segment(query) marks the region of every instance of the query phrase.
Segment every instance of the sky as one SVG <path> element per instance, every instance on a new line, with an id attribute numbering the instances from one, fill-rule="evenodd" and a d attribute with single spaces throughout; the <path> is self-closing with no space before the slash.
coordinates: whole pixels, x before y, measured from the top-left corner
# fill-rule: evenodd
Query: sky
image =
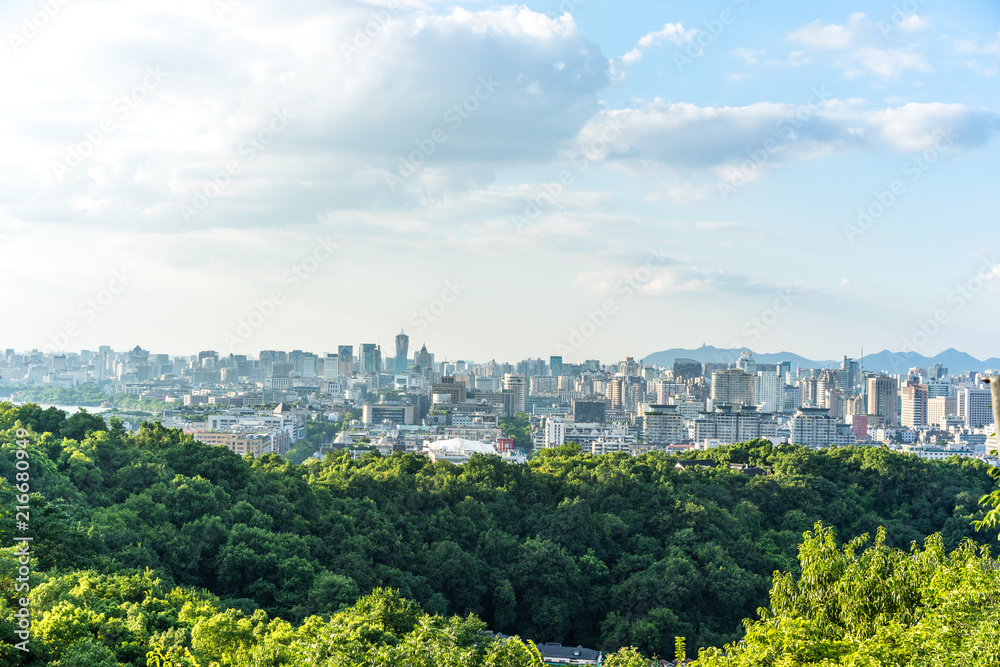
<path id="1" fill-rule="evenodd" d="M 809 3 L 753 0 L 694 2 L 543 0 L 524 4 L 225 0 L 9 1 L 0 6 L 0 341 L 0 348 L 91 350 L 103 345 L 185 355 L 206 349 L 254 355 L 261 349 L 335 351 L 338 345 L 378 342 L 390 357 L 394 334 L 406 330 L 412 351 L 424 343 L 437 359 L 509 360 L 560 355 L 568 362 L 642 357 L 664 348 L 712 345 L 835 359 L 859 350 L 915 351 L 930 356 L 952 346 L 980 358 L 999 356 L 996 313 L 1000 302 L 1000 187 L 1000 5 L 985 0 Z"/>

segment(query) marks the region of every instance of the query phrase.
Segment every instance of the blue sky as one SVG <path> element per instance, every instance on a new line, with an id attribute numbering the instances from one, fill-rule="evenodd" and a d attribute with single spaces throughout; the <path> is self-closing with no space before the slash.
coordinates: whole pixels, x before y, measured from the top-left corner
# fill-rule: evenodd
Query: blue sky
<path id="1" fill-rule="evenodd" d="M 337 345 L 376 341 L 387 347 L 400 327 L 441 358 L 510 359 L 561 354 L 568 360 L 613 359 L 705 343 L 833 358 L 859 350 L 908 349 L 931 355 L 952 346 L 982 358 L 997 355 L 996 335 L 987 329 L 1000 302 L 1000 251 L 996 229 L 1000 69 L 1000 8 L 988 2 L 806 3 L 776 2 L 652 3 L 549 0 L 529 4 L 193 1 L 136 2 L 5 2 L 1 10 L 0 84 L 7 91 L 0 117 L 0 243 L 0 347 L 81 349 L 107 344 L 186 354 L 207 348 L 253 354 L 262 349 L 335 350 Z"/>

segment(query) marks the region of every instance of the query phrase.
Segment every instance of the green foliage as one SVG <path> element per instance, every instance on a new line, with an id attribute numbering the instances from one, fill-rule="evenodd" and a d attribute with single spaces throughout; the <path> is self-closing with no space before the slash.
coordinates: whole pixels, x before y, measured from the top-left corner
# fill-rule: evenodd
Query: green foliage
<path id="1" fill-rule="evenodd" d="M 981 520 L 973 521 L 973 525 L 977 531 L 981 530 L 985 528 L 996 529 L 1000 524 L 1000 488 L 988 494 L 983 495 L 978 502 L 981 506 L 992 507 Z M 988 472 L 991 478 L 1000 482 L 1000 468 L 991 467 Z M 1000 540 L 1000 534 L 998 534 L 998 540 Z"/>
<path id="2" fill-rule="evenodd" d="M 839 546 L 830 527 L 817 523 L 814 531 L 808 532 L 798 554 L 802 575 L 776 574 L 770 594 L 770 608 L 759 610 L 760 621 L 747 621 L 745 638 L 723 649 L 703 649 L 696 664 L 700 667 L 738 667 L 744 665 L 871 665 L 908 667 L 957 665 L 982 666 L 1000 664 L 1000 563 L 990 557 L 988 549 L 967 540 L 949 554 L 939 534 L 926 538 L 923 550 L 915 544 L 907 551 L 886 546 L 886 532 L 880 528 L 873 543 L 866 548 L 867 534 Z"/>
<path id="3" fill-rule="evenodd" d="M 604 667 L 649 667 L 650 661 L 642 656 L 636 648 L 631 647 L 621 649 L 615 653 L 606 657 L 603 662 Z"/>
<path id="4" fill-rule="evenodd" d="M 172 407 L 176 407 L 179 403 L 166 402 L 155 399 L 143 399 L 136 395 L 128 394 L 107 394 L 98 383 L 85 383 L 72 388 L 59 387 L 23 386 L 16 389 L 18 401 L 57 405 L 68 405 L 96 407 L 105 402 L 110 402 L 117 408 L 132 410 L 144 410 L 159 412 Z"/>
<path id="5" fill-rule="evenodd" d="M 532 444 L 530 418 L 528 414 L 523 412 L 519 412 L 509 416 L 501 417 L 499 421 L 499 425 L 504 431 L 506 435 L 514 440 L 514 447 L 528 451 L 532 448 Z"/>
<path id="6" fill-rule="evenodd" d="M 357 633 L 338 636 L 316 664 L 348 664 L 369 649 L 386 661 L 451 661 L 503 665 L 531 658 L 530 646 L 520 642 L 463 644 L 459 637 L 480 627 L 541 641 L 583 644 L 609 653 L 631 646 L 641 655 L 674 656 L 677 636 L 688 637 L 692 647 L 717 646 L 744 636 L 742 621 L 766 604 L 775 570 L 798 576 L 804 567 L 795 555 L 803 533 L 818 520 L 845 535 L 878 534 L 884 549 L 900 548 L 935 532 L 946 550 L 978 536 L 970 523 L 986 516 L 975 500 L 992 489 L 986 466 L 977 461 L 930 462 L 876 448 L 845 447 L 823 452 L 756 441 L 706 452 L 719 467 L 678 471 L 678 457 L 662 454 L 589 456 L 573 444 L 540 452 L 526 465 L 507 464 L 498 457 L 475 456 L 462 467 L 409 454 L 354 460 L 345 452 L 299 466 L 282 456 L 242 457 L 151 422 L 132 435 L 113 422 L 105 430 L 89 418 L 0 402 L 0 537 L 12 544 L 16 428 L 29 429 L 32 531 L 37 549 L 37 588 L 61 581 L 45 599 L 47 661 L 71 659 L 70 646 L 98 664 L 108 657 L 85 642 L 88 636 L 113 652 L 119 663 L 142 665 L 148 659 L 185 664 L 272 664 L 305 659 L 293 652 L 295 633 L 325 633 L 328 623 L 360 623 Z M 149 577 L 143 599 L 120 598 L 118 578 Z M 772 474 L 751 478 L 729 468 L 728 462 L 770 467 Z M 217 656 L 218 636 L 229 636 L 246 649 Z M 3 617 L 9 619 L 13 589 L 0 578 Z M 73 589 L 82 581 L 114 603 L 110 606 Z M 419 635 L 442 653 L 421 653 Z M 328 440 L 337 424 L 318 434 Z M 406 621 L 389 621 L 399 609 Z"/>

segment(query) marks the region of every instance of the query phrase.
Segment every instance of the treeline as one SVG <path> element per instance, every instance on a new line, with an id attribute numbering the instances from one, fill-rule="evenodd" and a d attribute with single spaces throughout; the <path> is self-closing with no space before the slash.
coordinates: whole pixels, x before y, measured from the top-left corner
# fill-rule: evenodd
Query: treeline
<path id="1" fill-rule="evenodd" d="M 55 405 L 68 405 L 96 407 L 105 402 L 110 402 L 118 408 L 133 410 L 142 410 L 158 412 L 173 407 L 179 407 L 179 403 L 172 403 L 154 399 L 144 399 L 132 394 L 107 394 L 97 383 L 87 383 L 72 388 L 45 386 L 47 387 L 31 386 L 17 387 L 12 390 L 19 401 Z"/>
<path id="2" fill-rule="evenodd" d="M 672 656 L 678 635 L 691 647 L 720 646 L 744 635 L 742 621 L 767 604 L 774 571 L 800 573 L 797 550 L 803 534 L 819 520 L 845 537 L 885 530 L 884 545 L 901 548 L 939 532 L 943 549 L 955 549 L 964 539 L 987 540 L 970 523 L 983 517 L 977 501 L 993 484 L 978 460 L 931 462 L 877 448 L 843 448 L 820 451 L 756 441 L 699 454 L 718 463 L 716 468 L 677 470 L 678 457 L 662 454 L 589 456 L 572 446 L 543 451 L 526 465 L 508 465 L 496 457 L 475 457 L 462 467 L 413 455 L 367 456 L 354 462 L 346 454 L 296 465 L 277 455 L 241 458 L 223 448 L 206 447 L 180 432 L 147 423 L 134 435 L 95 416 L 0 403 L 0 493 L 5 514 L 0 520 L 0 544 L 12 545 L 16 428 L 30 430 L 31 525 L 37 572 L 60 585 L 50 594 L 33 591 L 42 628 L 59 608 L 70 615 L 54 624 L 77 627 L 51 635 L 104 645 L 124 664 L 145 665 L 145 650 L 196 651 L 195 616 L 160 616 L 126 660 L 109 639 L 72 622 L 70 593 L 84 575 L 117 590 L 126 577 L 158 578 L 164 595 L 208 595 L 215 611 L 256 637 L 255 622 L 295 631 L 348 610 L 371 592 L 386 588 L 415 603 L 437 623 L 468 623 L 472 613 L 491 630 L 534 640 L 581 644 L 609 651 L 633 645 L 646 655 Z M 1 574 L 5 639 L 12 631 L 13 585 L 7 568 Z M 752 477 L 730 467 L 731 462 L 766 467 L 771 474 Z M 109 618 L 120 603 L 95 604 L 94 613 Z"/>

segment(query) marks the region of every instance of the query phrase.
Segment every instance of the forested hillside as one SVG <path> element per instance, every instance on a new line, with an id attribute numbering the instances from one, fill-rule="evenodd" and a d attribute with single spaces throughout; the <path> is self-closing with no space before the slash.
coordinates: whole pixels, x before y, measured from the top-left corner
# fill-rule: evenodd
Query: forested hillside
<path id="1" fill-rule="evenodd" d="M 648 655 L 672 656 L 675 636 L 684 636 L 692 654 L 700 646 L 720 646 L 743 635 L 742 621 L 767 604 L 774 570 L 799 574 L 798 545 L 818 520 L 845 538 L 884 529 L 884 545 L 904 549 L 938 531 L 942 550 L 955 549 L 963 539 L 991 540 L 970 525 L 982 516 L 977 500 L 994 486 L 983 464 L 975 461 L 929 462 L 877 448 L 846 448 L 818 451 L 757 441 L 704 453 L 720 466 L 678 471 L 676 456 L 581 455 L 573 446 L 545 451 L 522 467 L 482 456 L 461 467 L 409 455 L 353 461 L 342 455 L 294 466 L 282 457 L 240 458 L 226 449 L 203 446 L 179 432 L 148 424 L 132 435 L 91 415 L 0 404 L 0 471 L 3 619 L 0 630 L 6 647 L 14 644 L 14 522 L 16 429 L 28 429 L 31 494 L 33 654 L 5 649 L 4 664 L 145 665 L 148 650 L 190 658 L 190 664 L 358 664 L 330 659 L 347 651 L 403 651 L 412 632 L 454 656 L 417 664 L 523 664 L 488 652 L 520 650 L 520 645 L 482 640 L 482 627 L 535 640 L 588 645 L 608 651 L 631 645 Z M 301 653 L 319 637 L 331 637 L 328 652 L 305 663 Z M 730 468 L 729 462 L 765 466 L 771 474 L 752 477 Z M 237 662 L 258 651 L 274 660 Z M 227 641 L 244 649 L 225 652 Z"/>

